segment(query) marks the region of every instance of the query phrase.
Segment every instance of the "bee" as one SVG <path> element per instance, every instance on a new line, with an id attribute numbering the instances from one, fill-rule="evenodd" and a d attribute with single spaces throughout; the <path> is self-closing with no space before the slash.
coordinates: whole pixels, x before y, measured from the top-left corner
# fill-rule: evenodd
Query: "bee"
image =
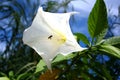
<path id="1" fill-rule="evenodd" d="M 48 38 L 48 39 L 52 39 L 53 35 L 50 35 Z"/>

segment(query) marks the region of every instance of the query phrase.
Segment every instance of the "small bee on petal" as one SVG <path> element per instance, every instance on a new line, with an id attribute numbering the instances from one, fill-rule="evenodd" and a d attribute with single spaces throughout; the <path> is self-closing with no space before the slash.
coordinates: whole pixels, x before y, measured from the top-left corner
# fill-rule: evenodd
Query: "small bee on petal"
<path id="1" fill-rule="evenodd" d="M 50 35 L 48 38 L 48 39 L 52 39 L 53 35 Z"/>

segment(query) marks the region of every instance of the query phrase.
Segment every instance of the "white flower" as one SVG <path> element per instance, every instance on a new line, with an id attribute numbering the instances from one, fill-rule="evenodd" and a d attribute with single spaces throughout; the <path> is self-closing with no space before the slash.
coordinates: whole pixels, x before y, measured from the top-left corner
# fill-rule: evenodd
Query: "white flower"
<path id="1" fill-rule="evenodd" d="M 70 28 L 69 23 L 69 21 L 70 15 L 74 14 L 77 12 L 63 13 L 56 13 L 44 12 L 41 7 L 38 10 L 38 11 L 35 17 L 31 26 L 24 31 L 23 38 L 23 42 L 34 49 L 43 59 L 47 65 L 47 66 L 51 71 L 51 62 L 56 55 L 60 53 L 64 55 L 66 55 L 76 51 L 81 51 L 85 48 L 80 47 L 73 35 Z"/>

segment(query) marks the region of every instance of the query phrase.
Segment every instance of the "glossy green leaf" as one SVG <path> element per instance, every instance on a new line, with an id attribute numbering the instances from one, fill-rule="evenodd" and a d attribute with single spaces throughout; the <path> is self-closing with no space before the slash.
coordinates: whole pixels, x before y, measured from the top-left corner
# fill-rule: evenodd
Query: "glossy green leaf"
<path id="1" fill-rule="evenodd" d="M 120 44 L 120 36 L 116 36 L 118 37 L 113 37 L 106 39 L 105 38 L 104 44 L 106 44 L 115 45 Z"/>
<path id="2" fill-rule="evenodd" d="M 96 0 L 96 2 L 89 16 L 88 21 L 88 29 L 90 34 L 92 38 L 94 38 L 101 34 L 103 31 L 104 30 L 107 28 L 108 28 L 107 16 L 107 12 L 105 4 L 103 0 Z"/>
<path id="3" fill-rule="evenodd" d="M 101 45 L 99 49 L 101 51 L 108 53 L 110 55 L 120 58 L 120 49 L 110 45 Z"/>
<path id="4" fill-rule="evenodd" d="M 77 36 L 77 40 L 79 41 L 80 40 L 85 43 L 85 44 L 90 45 L 89 41 L 85 35 L 81 33 L 76 33 L 73 35 Z"/>

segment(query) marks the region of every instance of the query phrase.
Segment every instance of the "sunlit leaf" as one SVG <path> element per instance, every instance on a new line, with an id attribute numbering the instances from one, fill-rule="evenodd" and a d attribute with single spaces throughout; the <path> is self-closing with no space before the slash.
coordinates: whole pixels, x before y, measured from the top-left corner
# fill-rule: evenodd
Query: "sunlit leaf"
<path id="1" fill-rule="evenodd" d="M 0 80 L 11 80 L 9 78 L 5 77 L 0 77 Z"/>
<path id="2" fill-rule="evenodd" d="M 35 73 L 42 71 L 46 68 L 46 65 L 44 61 L 42 60 L 40 60 L 36 67 L 36 69 Z"/>
<path id="3" fill-rule="evenodd" d="M 110 45 L 101 45 L 99 49 L 101 51 L 108 53 L 108 55 L 110 55 L 120 58 L 120 49 Z"/>
<path id="4" fill-rule="evenodd" d="M 66 57 L 61 54 L 58 54 L 55 58 L 52 63 L 58 62 L 62 61 L 66 59 Z"/>
<path id="5" fill-rule="evenodd" d="M 105 38 L 104 44 L 108 44 L 113 45 L 120 44 L 120 37 L 118 35 L 117 37 L 113 37 L 106 39 Z"/>
<path id="6" fill-rule="evenodd" d="M 75 56 L 77 55 L 75 54 L 70 54 L 66 56 L 62 55 L 63 54 L 58 54 L 52 62 L 53 64 L 56 63 L 66 60 L 67 60 L 74 57 Z"/>

